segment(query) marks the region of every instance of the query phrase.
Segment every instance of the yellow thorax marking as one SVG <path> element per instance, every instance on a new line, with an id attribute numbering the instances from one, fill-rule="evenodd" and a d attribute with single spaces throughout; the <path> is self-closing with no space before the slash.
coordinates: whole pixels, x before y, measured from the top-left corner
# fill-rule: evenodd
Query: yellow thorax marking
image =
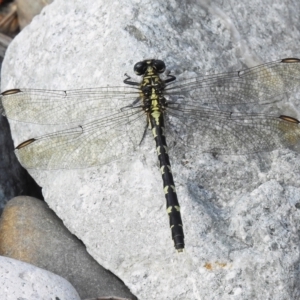
<path id="1" fill-rule="evenodd" d="M 150 83 L 150 78 L 148 77 L 144 77 L 144 79 L 142 85 L 145 86 L 149 85 Z"/>
<path id="2" fill-rule="evenodd" d="M 153 118 L 154 118 L 157 125 L 159 124 L 159 118 L 161 113 L 160 112 L 159 106 L 158 97 L 154 88 L 152 88 L 152 92 L 150 97 L 152 106 L 152 112 L 151 114 Z"/>
<path id="3" fill-rule="evenodd" d="M 151 101 L 151 115 L 154 119 L 157 125 L 159 125 L 159 119 L 161 112 L 160 113 L 159 100 L 159 96 L 156 91 L 154 86 L 160 83 L 162 81 L 161 80 L 157 74 L 156 75 L 153 68 L 149 66 L 147 71 L 147 75 L 145 76 L 144 77 L 141 86 L 147 86 L 151 87 L 151 93 L 149 97 Z"/>

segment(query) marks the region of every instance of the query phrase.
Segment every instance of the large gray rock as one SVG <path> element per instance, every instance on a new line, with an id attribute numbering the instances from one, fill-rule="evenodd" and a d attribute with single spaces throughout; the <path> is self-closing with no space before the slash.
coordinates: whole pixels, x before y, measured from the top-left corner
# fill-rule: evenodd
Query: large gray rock
<path id="1" fill-rule="evenodd" d="M 139 299 L 299 299 L 299 204 L 299 155 L 288 150 L 279 150 L 266 154 L 243 156 L 216 156 L 194 153 L 171 157 L 173 172 L 181 205 L 186 236 L 186 252 L 179 256 L 174 253 L 164 202 L 164 195 L 153 141 L 150 134 L 137 151 L 120 160 L 101 167 L 81 170 L 29 171 L 43 188 L 45 199 L 70 230 L 82 240 L 93 257 L 102 265 L 120 277 Z M 19 87 L 57 89 L 69 89 L 122 84 L 124 72 L 132 74 L 132 65 L 139 60 L 153 57 L 163 59 L 170 70 L 177 74 L 187 71 L 202 74 L 234 70 L 279 58 L 299 56 L 299 3 L 295 1 L 275 1 L 270 2 L 252 1 L 247 4 L 236 1 L 218 3 L 161 1 L 150 2 L 126 1 L 56 1 L 45 9 L 12 43 L 7 53 L 2 72 L 2 90 Z M 59 129 L 53 126 L 40 126 L 10 122 L 15 145 L 29 138 Z M 286 108 L 296 116 L 298 101 Z"/>
<path id="2" fill-rule="evenodd" d="M 55 299 L 66 300 L 80 300 L 79 295 L 69 282 L 61 277 L 45 270 L 36 267 L 27 263 L 6 257 L 0 256 L 0 276 L 1 288 L 0 295 L 1 299 L 6 300 L 24 299 L 25 300 Z"/>
<path id="3" fill-rule="evenodd" d="M 60 276 L 68 280 L 76 290 L 82 299 L 98 296 L 122 296 L 132 299 L 136 299 L 130 293 L 124 284 L 110 272 L 101 267 L 86 251 L 84 244 L 68 231 L 57 216 L 49 208 L 46 203 L 37 199 L 30 197 L 16 197 L 7 204 L 0 219 L 0 255 L 24 261 L 33 265 L 51 272 Z"/>

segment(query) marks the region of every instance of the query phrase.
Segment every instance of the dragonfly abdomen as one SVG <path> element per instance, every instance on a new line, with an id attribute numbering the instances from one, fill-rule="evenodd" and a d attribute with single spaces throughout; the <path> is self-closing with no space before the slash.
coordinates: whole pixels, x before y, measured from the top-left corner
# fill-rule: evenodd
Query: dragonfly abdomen
<path id="1" fill-rule="evenodd" d="M 152 131 L 156 145 L 157 153 L 160 165 L 160 169 L 162 174 L 163 184 L 164 193 L 165 193 L 167 213 L 168 213 L 170 226 L 175 248 L 178 252 L 182 252 L 184 248 L 184 236 L 182 222 L 181 218 L 180 207 L 177 196 L 168 153 L 166 139 L 164 133 L 164 122 L 163 115 L 162 113 L 155 117 L 151 115 L 149 117 Z"/>

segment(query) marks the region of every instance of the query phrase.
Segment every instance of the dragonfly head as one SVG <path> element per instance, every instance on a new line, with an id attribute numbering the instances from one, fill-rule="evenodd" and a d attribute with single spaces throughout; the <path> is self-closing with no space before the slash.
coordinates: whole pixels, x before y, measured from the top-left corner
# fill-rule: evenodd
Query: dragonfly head
<path id="1" fill-rule="evenodd" d="M 134 67 L 134 71 L 138 76 L 145 75 L 146 73 L 153 74 L 162 73 L 164 72 L 166 68 L 165 63 L 161 60 L 157 60 L 151 59 L 153 60 L 146 60 L 136 63 Z"/>

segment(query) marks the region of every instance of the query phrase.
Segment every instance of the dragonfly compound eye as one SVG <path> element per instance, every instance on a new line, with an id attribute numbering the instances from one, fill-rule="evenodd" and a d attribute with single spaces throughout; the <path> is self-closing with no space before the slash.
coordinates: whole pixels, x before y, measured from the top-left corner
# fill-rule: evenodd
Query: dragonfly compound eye
<path id="1" fill-rule="evenodd" d="M 145 73 L 147 69 L 147 65 L 146 61 L 143 61 L 136 63 L 134 67 L 134 71 L 136 74 L 137 75 L 141 75 L 145 74 Z"/>
<path id="2" fill-rule="evenodd" d="M 154 60 L 153 62 L 153 66 L 155 70 L 159 73 L 163 73 L 164 72 L 166 67 L 164 62 L 161 60 Z"/>

